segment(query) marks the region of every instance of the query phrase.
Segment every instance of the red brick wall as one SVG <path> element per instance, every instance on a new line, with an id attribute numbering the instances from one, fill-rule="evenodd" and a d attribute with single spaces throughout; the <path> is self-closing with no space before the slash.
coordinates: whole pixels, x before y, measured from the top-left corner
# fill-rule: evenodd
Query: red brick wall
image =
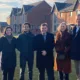
<path id="1" fill-rule="evenodd" d="M 76 14 L 77 16 L 76 11 L 77 9 L 80 10 L 80 3 L 78 3 L 75 5 L 75 9 L 76 10 L 72 11 L 72 15 L 71 17 L 70 14 L 71 12 L 63 12 L 61 13 L 57 11 L 59 10 L 55 9 L 54 11 L 54 15 L 55 13 L 56 15 L 58 19 L 58 23 L 60 23 L 64 21 L 65 22 L 68 24 L 76 24 Z M 63 14 L 62 15 L 62 16 L 59 15 Z M 58 14 L 56 14 L 56 13 L 57 13 Z"/>
<path id="2" fill-rule="evenodd" d="M 70 14 L 71 12 L 66 12 L 62 13 L 63 15 L 62 19 L 69 24 L 76 24 L 76 14 L 77 16 L 76 11 L 77 9 L 80 10 L 80 3 L 79 3 L 75 6 L 75 10 L 73 12 L 72 10 L 72 16 L 70 16 Z"/>

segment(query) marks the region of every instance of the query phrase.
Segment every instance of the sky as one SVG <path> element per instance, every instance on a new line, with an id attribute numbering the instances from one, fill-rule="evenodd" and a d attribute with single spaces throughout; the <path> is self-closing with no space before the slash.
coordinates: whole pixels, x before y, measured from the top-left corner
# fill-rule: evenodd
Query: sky
<path id="1" fill-rule="evenodd" d="M 20 7 L 24 4 L 27 4 L 25 5 L 39 1 L 43 1 L 41 0 L 0 0 L 0 20 L 1 22 L 6 21 L 7 17 L 10 15 L 11 11 L 12 8 L 15 7 Z M 53 6 L 53 4 L 55 1 L 60 2 L 58 1 L 62 2 L 66 0 L 44 0 L 52 6 Z"/>

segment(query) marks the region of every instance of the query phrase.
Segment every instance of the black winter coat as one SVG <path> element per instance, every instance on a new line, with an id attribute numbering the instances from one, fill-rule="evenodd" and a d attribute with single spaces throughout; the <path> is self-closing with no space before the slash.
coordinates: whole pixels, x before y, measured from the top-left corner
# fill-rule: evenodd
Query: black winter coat
<path id="1" fill-rule="evenodd" d="M 20 34 L 17 40 L 17 47 L 20 52 L 20 56 L 25 58 L 28 59 L 26 58 L 31 59 L 33 59 L 34 54 L 33 53 L 34 48 L 33 50 L 33 45 L 34 41 L 33 43 L 34 37 L 34 35 L 30 32 L 28 33 L 24 33 Z"/>
<path id="2" fill-rule="evenodd" d="M 76 26 L 73 30 L 73 36 L 72 34 L 73 37 L 71 49 L 71 59 L 76 60 L 80 60 L 80 29 L 76 34 Z"/>
<path id="3" fill-rule="evenodd" d="M 2 51 L 2 69 L 9 68 L 15 68 L 16 66 L 16 54 L 15 50 L 16 46 L 16 38 L 13 37 L 11 41 L 11 42 L 10 44 L 6 37 L 1 37 L 0 42 L 0 51 Z"/>
<path id="4" fill-rule="evenodd" d="M 42 34 L 37 35 L 35 38 L 35 48 L 37 52 L 37 59 L 36 57 L 37 61 L 36 59 L 38 69 L 40 66 L 40 68 L 43 67 L 51 67 L 52 66 L 53 68 L 54 61 L 53 54 L 54 42 L 54 38 L 53 34 L 49 33 L 48 32 L 46 36 L 46 40 L 45 42 Z M 42 55 L 42 52 L 44 49 L 47 53 L 47 55 L 45 56 Z"/>

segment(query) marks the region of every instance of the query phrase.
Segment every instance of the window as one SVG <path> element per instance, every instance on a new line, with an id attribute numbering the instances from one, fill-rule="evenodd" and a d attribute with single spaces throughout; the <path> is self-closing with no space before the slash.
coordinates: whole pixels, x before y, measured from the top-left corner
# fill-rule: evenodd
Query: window
<path id="1" fill-rule="evenodd" d="M 80 10 L 76 10 L 76 14 L 80 14 Z"/>
<path id="2" fill-rule="evenodd" d="M 72 17 L 72 12 L 70 12 L 70 16 Z"/>
<path id="3" fill-rule="evenodd" d="M 60 13 L 60 17 L 62 17 L 62 13 Z"/>

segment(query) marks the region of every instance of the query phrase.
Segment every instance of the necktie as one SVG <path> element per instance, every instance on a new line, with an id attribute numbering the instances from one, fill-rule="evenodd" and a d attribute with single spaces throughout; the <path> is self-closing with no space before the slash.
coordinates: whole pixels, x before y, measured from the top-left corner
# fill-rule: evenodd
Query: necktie
<path id="1" fill-rule="evenodd" d="M 46 35 L 43 35 L 44 41 L 46 41 Z"/>

